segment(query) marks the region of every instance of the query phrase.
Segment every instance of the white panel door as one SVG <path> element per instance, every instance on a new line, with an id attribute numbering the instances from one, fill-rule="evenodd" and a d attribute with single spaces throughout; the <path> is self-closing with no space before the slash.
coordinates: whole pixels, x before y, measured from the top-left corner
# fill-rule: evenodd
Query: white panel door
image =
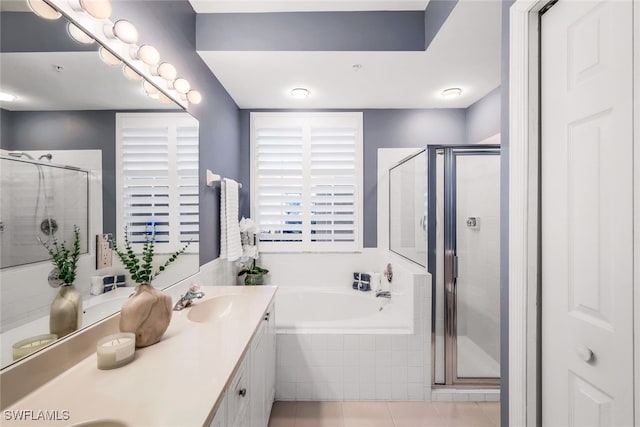
<path id="1" fill-rule="evenodd" d="M 543 15 L 541 30 L 541 204 L 542 236 L 542 423 L 545 427 L 566 426 L 633 426 L 633 268 L 633 243 L 632 38 L 632 0 L 588 1 L 561 0 Z"/>

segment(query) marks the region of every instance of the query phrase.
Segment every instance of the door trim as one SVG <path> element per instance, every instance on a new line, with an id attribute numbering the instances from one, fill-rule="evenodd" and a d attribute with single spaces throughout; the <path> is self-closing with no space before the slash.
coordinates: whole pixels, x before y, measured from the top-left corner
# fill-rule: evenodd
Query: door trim
<path id="1" fill-rule="evenodd" d="M 539 289 L 539 213 L 539 41 L 539 23 L 538 12 L 550 0 L 516 0 L 510 9 L 510 28 L 509 99 L 510 122 L 509 131 L 509 295 L 509 413 L 508 426 L 536 426 L 541 424 L 540 400 L 539 315 L 537 302 Z M 634 47 L 633 71 L 634 79 L 634 121 L 633 128 L 634 150 L 634 368 L 634 393 L 635 407 L 640 409 L 640 250 L 640 217 L 640 42 L 635 42 Z M 634 41 L 640 41 L 640 8 L 633 3 L 634 27 Z M 635 410 L 635 425 L 640 426 L 640 411 Z"/>

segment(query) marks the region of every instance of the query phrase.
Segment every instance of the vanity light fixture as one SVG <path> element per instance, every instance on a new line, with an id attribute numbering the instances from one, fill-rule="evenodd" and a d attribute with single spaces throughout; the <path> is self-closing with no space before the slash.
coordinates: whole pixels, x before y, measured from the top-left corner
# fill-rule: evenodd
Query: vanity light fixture
<path id="1" fill-rule="evenodd" d="M 101 46 L 99 49 L 99 55 L 102 61 L 108 65 L 118 65 L 122 63 L 122 61 L 117 56 L 112 53 L 107 49 L 105 47 Z"/>
<path id="2" fill-rule="evenodd" d="M 12 102 L 17 98 L 15 95 L 8 93 L 4 92 L 0 92 L 0 102 Z"/>
<path id="3" fill-rule="evenodd" d="M 160 57 L 158 50 L 154 47 L 147 44 L 145 44 L 139 47 L 133 45 L 131 49 L 132 53 L 131 57 L 135 60 L 138 59 L 142 61 L 146 64 L 152 66 L 158 64 Z"/>
<path id="4" fill-rule="evenodd" d="M 176 79 L 177 75 L 177 71 L 174 66 L 167 62 L 162 62 L 156 67 L 151 67 L 150 70 L 153 75 L 159 76 L 168 81 L 172 81 Z"/>
<path id="5" fill-rule="evenodd" d="M 123 67 L 123 73 L 128 79 L 136 81 L 142 80 L 142 76 L 139 74 L 134 70 L 125 64 Z"/>
<path id="6" fill-rule="evenodd" d="M 167 104 L 173 104 L 174 101 L 162 92 L 159 92 L 159 99 L 162 103 Z"/>
<path id="7" fill-rule="evenodd" d="M 195 90 L 190 90 L 186 95 L 187 101 L 193 104 L 200 104 L 202 100 L 202 96 L 201 93 Z"/>
<path id="8" fill-rule="evenodd" d="M 177 78 L 173 83 L 173 87 L 178 93 L 182 94 L 186 94 L 190 89 L 190 84 L 186 79 L 182 78 Z"/>
<path id="9" fill-rule="evenodd" d="M 42 18 L 51 20 L 55 20 L 61 17 L 61 13 L 48 4 L 42 0 L 27 0 L 28 5 L 33 12 L 38 16 Z"/>
<path id="10" fill-rule="evenodd" d="M 82 9 L 88 14 L 94 18 L 100 20 L 107 19 L 111 16 L 112 10 L 111 3 L 107 0 L 79 0 L 79 3 Z"/>
<path id="11" fill-rule="evenodd" d="M 67 26 L 69 35 L 76 41 L 83 44 L 92 44 L 96 41 L 92 37 L 88 35 L 81 29 L 70 21 Z"/>
<path id="12" fill-rule="evenodd" d="M 441 92 L 441 96 L 448 99 L 455 98 L 461 95 L 462 91 L 460 88 L 454 87 L 455 88 L 450 88 L 446 89 Z"/>
<path id="13" fill-rule="evenodd" d="M 138 40 L 138 32 L 133 24 L 126 20 L 117 20 L 113 26 L 105 25 L 104 31 L 106 36 L 110 38 L 116 38 L 124 43 L 131 44 L 135 44 Z"/>
<path id="14" fill-rule="evenodd" d="M 305 99 L 310 96 L 310 92 L 308 89 L 304 88 L 293 88 L 290 93 L 293 98 L 300 99 Z"/>

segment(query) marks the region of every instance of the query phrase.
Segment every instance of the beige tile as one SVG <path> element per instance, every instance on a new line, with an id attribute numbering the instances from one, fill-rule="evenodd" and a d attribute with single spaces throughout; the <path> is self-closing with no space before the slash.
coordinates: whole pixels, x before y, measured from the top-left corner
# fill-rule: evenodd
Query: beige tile
<path id="1" fill-rule="evenodd" d="M 270 419 L 269 423 L 269 427 L 295 427 L 296 407 L 296 402 L 290 402 L 280 401 L 274 403 L 272 407 Z"/>
<path id="2" fill-rule="evenodd" d="M 438 413 L 443 417 L 444 421 L 443 427 L 491 427 L 494 425 L 489 418 L 480 407 L 477 402 L 433 402 L 433 406 L 437 409 Z"/>
<path id="3" fill-rule="evenodd" d="M 389 402 L 388 407 L 396 427 L 439 427 L 445 424 L 445 421 L 431 402 Z"/>
<path id="4" fill-rule="evenodd" d="M 395 427 L 387 404 L 387 402 L 343 402 L 344 426 L 347 427 Z"/>
<path id="5" fill-rule="evenodd" d="M 340 402 L 297 402 L 296 409 L 296 414 L 295 427 L 343 427 L 343 417 L 342 406 Z"/>
<path id="6" fill-rule="evenodd" d="M 493 425 L 498 426 L 500 425 L 500 402 L 485 402 L 481 403 L 478 403 L 479 407 L 483 410 L 484 414 L 489 418 Z"/>

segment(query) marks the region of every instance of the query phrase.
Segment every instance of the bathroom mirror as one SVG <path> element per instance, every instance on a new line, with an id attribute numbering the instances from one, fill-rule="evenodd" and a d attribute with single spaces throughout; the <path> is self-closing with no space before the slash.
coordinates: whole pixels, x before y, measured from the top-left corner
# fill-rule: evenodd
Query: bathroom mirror
<path id="1" fill-rule="evenodd" d="M 164 104 L 145 95 L 141 79 L 129 80 L 123 74 L 123 65 L 108 66 L 98 55 L 98 43 L 82 44 L 70 39 L 64 17 L 51 21 L 39 18 L 30 11 L 24 1 L 3 1 L 0 6 L 0 92 L 14 94 L 14 102 L 0 101 L 0 154 L 3 179 L 1 191 L 4 197 L 9 192 L 8 184 L 15 188 L 39 186 L 46 188 L 51 210 L 57 209 L 56 203 L 72 208 L 78 216 L 60 220 L 58 226 L 72 230 L 74 224 L 80 227 L 83 252 L 80 256 L 75 286 L 82 293 L 84 313 L 82 328 L 118 311 L 133 288 L 122 288 L 96 296 L 90 294 L 91 276 L 122 274 L 124 270 L 114 255 L 112 267 L 96 268 L 96 236 L 110 233 L 119 236 L 117 208 L 125 198 L 117 187 L 118 161 L 119 117 L 138 114 L 146 116 L 175 117 L 188 121 L 186 158 L 190 164 L 190 175 L 180 182 L 190 181 L 188 207 L 180 221 L 185 224 L 180 236 L 192 241 L 188 253 L 154 281 L 155 287 L 164 288 L 198 272 L 198 122 L 176 104 Z M 23 260 L 0 270 L 0 339 L 2 368 L 13 362 L 12 344 L 23 339 L 48 333 L 49 307 L 58 290 L 48 285 L 48 276 L 53 267 L 46 254 L 44 259 L 31 259 L 26 265 Z M 0 238 L 12 241 L 1 245 L 3 259 L 16 249 L 14 238 L 0 228 Z M 29 206 L 20 208 L 17 212 L 33 223 L 30 209 L 35 207 L 31 201 Z M 34 256 L 40 257 L 43 248 L 31 242 Z M 83 204 L 89 208 L 85 215 L 74 207 Z M 55 185 L 53 175 L 64 174 L 64 179 Z M 27 175 L 14 173 L 18 167 L 26 168 Z M 18 182 L 21 175 L 29 177 L 29 182 Z M 60 240 L 70 240 L 66 233 Z"/>
<path id="2" fill-rule="evenodd" d="M 404 159 L 389 170 L 389 240 L 390 250 L 424 267 L 427 267 L 426 195 L 426 158 L 425 149 Z"/>

